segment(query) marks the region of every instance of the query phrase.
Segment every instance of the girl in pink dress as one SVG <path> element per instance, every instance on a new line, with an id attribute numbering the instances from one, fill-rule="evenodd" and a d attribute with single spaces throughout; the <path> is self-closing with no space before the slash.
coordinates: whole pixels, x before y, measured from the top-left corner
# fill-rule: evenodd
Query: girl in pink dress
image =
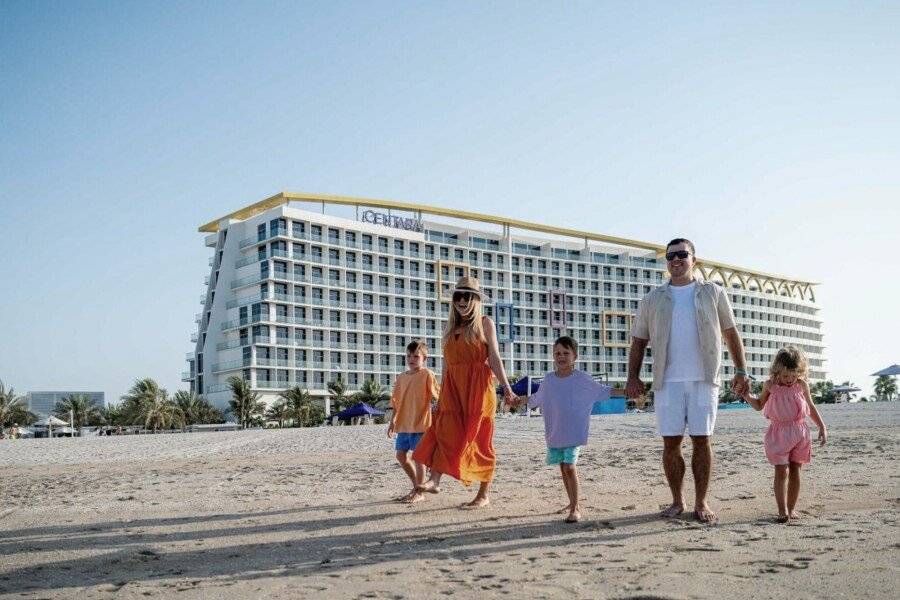
<path id="1" fill-rule="evenodd" d="M 745 392 L 744 399 L 757 410 L 762 410 L 769 423 L 764 439 L 764 447 L 768 460 L 775 467 L 774 484 L 774 493 L 779 512 L 778 522 L 785 522 L 800 516 L 794 511 L 799 494 L 801 466 L 811 460 L 811 433 L 805 417 L 810 417 L 818 428 L 818 440 L 822 446 L 826 443 L 827 435 L 826 427 L 812 399 L 806 378 L 809 363 L 801 349 L 794 346 L 787 346 L 777 353 L 771 366 L 770 375 L 758 397 Z"/>

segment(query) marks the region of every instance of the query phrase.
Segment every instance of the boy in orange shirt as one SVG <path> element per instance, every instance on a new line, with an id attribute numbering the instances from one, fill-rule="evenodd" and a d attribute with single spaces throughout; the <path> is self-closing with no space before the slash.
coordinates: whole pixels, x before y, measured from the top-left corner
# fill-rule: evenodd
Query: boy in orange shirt
<path id="1" fill-rule="evenodd" d="M 438 398 L 440 393 L 434 373 L 424 366 L 427 355 L 427 348 L 424 342 L 416 340 L 410 343 L 406 349 L 407 371 L 398 375 L 394 385 L 391 401 L 393 412 L 387 433 L 390 439 L 397 433 L 395 447 L 397 460 L 412 483 L 412 490 L 398 500 L 407 503 L 415 503 L 425 499 L 424 493 L 417 491 L 416 486 L 424 483 L 425 473 L 424 466 L 411 460 L 410 455 L 431 423 L 431 402 L 433 398 Z"/>

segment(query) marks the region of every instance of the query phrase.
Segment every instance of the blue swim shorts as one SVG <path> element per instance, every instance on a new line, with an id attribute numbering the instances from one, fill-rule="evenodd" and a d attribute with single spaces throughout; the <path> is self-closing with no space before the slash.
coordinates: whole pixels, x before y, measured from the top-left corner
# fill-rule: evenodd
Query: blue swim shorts
<path id="1" fill-rule="evenodd" d="M 570 446 L 572 447 L 554 448 L 548 448 L 546 456 L 546 465 L 557 465 L 563 463 L 575 465 L 577 462 L 581 446 Z"/>
<path id="2" fill-rule="evenodd" d="M 414 451 L 424 433 L 421 432 L 415 433 L 406 433 L 402 432 L 397 434 L 395 445 L 395 451 Z"/>

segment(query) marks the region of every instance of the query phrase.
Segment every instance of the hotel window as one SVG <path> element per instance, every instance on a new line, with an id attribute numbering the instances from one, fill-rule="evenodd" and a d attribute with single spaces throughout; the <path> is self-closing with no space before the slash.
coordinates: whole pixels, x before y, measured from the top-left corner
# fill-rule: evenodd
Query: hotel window
<path id="1" fill-rule="evenodd" d="M 388 250 L 388 239 L 385 237 L 380 237 L 379 235 L 378 240 L 378 247 L 379 251 L 383 252 L 387 252 Z"/>
<path id="2" fill-rule="evenodd" d="M 404 252 L 404 245 L 402 240 L 396 239 L 394 241 L 394 253 L 397 254 L 403 254 Z"/>
<path id="3" fill-rule="evenodd" d="M 311 236 L 313 240 L 321 240 L 322 228 L 320 225 L 311 225 L 310 230 L 311 228 Z"/>
<path id="4" fill-rule="evenodd" d="M 356 233 L 351 231 L 347 231 L 346 233 L 345 231 L 345 241 L 350 245 L 354 245 L 356 241 Z"/>

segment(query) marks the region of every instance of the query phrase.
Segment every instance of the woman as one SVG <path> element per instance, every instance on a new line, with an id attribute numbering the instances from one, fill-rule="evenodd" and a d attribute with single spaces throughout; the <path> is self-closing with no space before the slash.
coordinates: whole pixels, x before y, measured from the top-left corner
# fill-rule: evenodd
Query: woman
<path id="1" fill-rule="evenodd" d="M 449 318 L 443 336 L 443 367 L 438 410 L 430 427 L 421 440 L 413 456 L 414 460 L 431 468 L 431 478 L 416 488 L 423 492 L 438 493 L 442 475 L 447 474 L 459 480 L 467 487 L 473 480 L 481 483 L 474 499 L 461 507 L 467 509 L 481 508 L 489 504 L 489 487 L 494 475 L 495 456 L 492 440 L 497 400 L 492 381 L 492 371 L 503 385 L 505 399 L 511 402 L 515 396 L 508 382 L 499 352 L 494 323 L 490 318 L 483 315 L 483 296 L 476 278 L 462 277 L 457 283 L 453 293 Z"/>

